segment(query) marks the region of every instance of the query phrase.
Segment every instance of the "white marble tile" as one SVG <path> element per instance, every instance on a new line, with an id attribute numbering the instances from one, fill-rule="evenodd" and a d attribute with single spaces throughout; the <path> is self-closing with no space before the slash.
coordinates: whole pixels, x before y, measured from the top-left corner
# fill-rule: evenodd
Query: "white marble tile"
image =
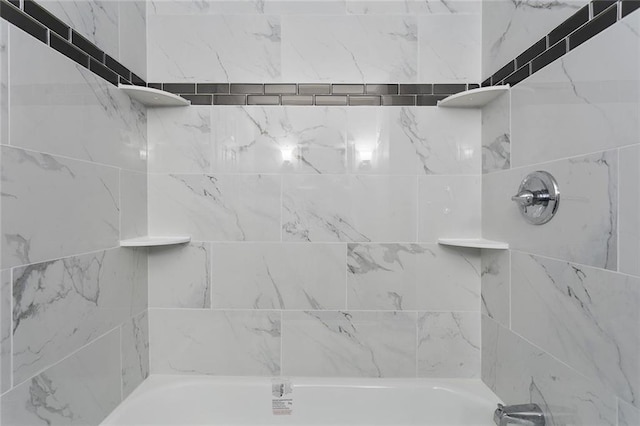
<path id="1" fill-rule="evenodd" d="M 68 255 L 117 246 L 119 237 L 119 206 L 118 169 L 6 147 L 2 147 L 2 230 L 4 237 L 2 241 L 2 266 L 6 267 L 28 264 Z"/>
<path id="2" fill-rule="evenodd" d="M 182 107 L 170 108 L 157 108 L 149 109 L 148 116 L 149 153 L 148 172 L 189 173 L 207 173 L 213 171 L 212 164 L 213 153 L 212 138 L 211 108 L 206 106 L 192 106 L 187 108 Z M 216 123 L 216 125 L 224 125 L 224 123 Z"/>
<path id="3" fill-rule="evenodd" d="M 619 271 L 638 276 L 640 275 L 640 233 L 640 145 L 619 150 L 619 174 L 619 236 Z"/>
<path id="4" fill-rule="evenodd" d="M 121 402 L 120 341 L 119 328 L 95 341 L 74 354 L 26 381 L 1 397 L 1 423 L 19 426 L 49 425 L 58 424 L 85 426 L 97 425 Z"/>
<path id="5" fill-rule="evenodd" d="M 418 178 L 418 242 L 436 242 L 438 238 L 476 238 L 481 236 L 481 180 L 480 176 L 424 176 Z"/>
<path id="6" fill-rule="evenodd" d="M 144 312 L 132 318 L 123 324 L 121 330 L 122 383 L 122 395 L 124 399 L 140 384 L 149 376 L 149 333 L 148 314 L 146 310 Z"/>
<path id="7" fill-rule="evenodd" d="M 638 48 L 640 29 L 640 16 L 632 13 L 622 20 L 620 24 L 614 25 L 512 89 L 512 124 L 511 163 L 513 167 L 543 162 L 638 143 L 640 136 L 640 52 Z M 617 48 L 611 49 L 613 43 Z"/>
<path id="8" fill-rule="evenodd" d="M 186 0 L 151 0 L 149 4 L 149 15 L 182 15 L 235 14 L 252 15 L 272 14 L 277 15 L 284 14 L 307 15 L 337 15 L 345 13 L 345 0 L 308 0 L 302 1 L 280 0 Z"/>
<path id="9" fill-rule="evenodd" d="M 311 83 L 327 81 L 334 82 L 417 82 L 418 31 L 416 18 L 409 16 L 360 16 L 352 15 L 327 17 L 309 16 L 282 16 L 282 80 Z"/>
<path id="10" fill-rule="evenodd" d="M 508 250 L 481 250 L 481 307 L 482 314 L 486 315 L 506 328 L 510 328 L 510 254 Z"/>
<path id="11" fill-rule="evenodd" d="M 543 37 L 554 28 L 576 12 L 581 7 L 587 4 L 590 0 L 542 0 L 538 1 L 528 0 L 515 2 L 507 0 L 482 1 L 483 32 L 482 37 L 482 49 L 483 53 L 482 62 L 482 79 L 484 80 Z"/>
<path id="12" fill-rule="evenodd" d="M 14 383 L 20 383 L 44 368 L 58 361 L 109 330 L 118 326 L 146 308 L 146 251 L 137 249 L 116 249 L 17 268 L 13 269 L 13 363 Z"/>
<path id="13" fill-rule="evenodd" d="M 585 425 L 612 426 L 616 424 L 616 403 L 615 398 L 608 389 L 604 388 L 597 383 L 584 377 L 543 351 L 533 346 L 515 334 L 499 325 L 484 315 L 482 321 L 482 358 L 483 380 L 506 404 L 519 404 L 527 402 L 537 403 L 541 406 L 549 424 L 554 426 Z"/>
<path id="14" fill-rule="evenodd" d="M 120 238 L 125 239 L 145 236 L 148 235 L 147 208 L 147 175 L 141 173 L 128 171 L 121 168 L 120 173 Z"/>
<path id="15" fill-rule="evenodd" d="M 345 290 L 346 249 L 345 244 L 266 243 L 215 243 L 212 248 L 212 296 L 214 308 L 231 309 L 344 309 L 346 305 Z"/>
<path id="16" fill-rule="evenodd" d="M 150 248 L 148 255 L 149 279 L 149 306 L 161 308 L 209 308 L 211 304 L 211 248 L 209 243 L 192 242 L 194 243 L 172 246 Z"/>
<path id="17" fill-rule="evenodd" d="M 640 424 L 640 410 L 630 405 L 619 399 L 618 400 L 618 421 L 617 426 L 634 426 Z"/>
<path id="18" fill-rule="evenodd" d="M 346 168 L 346 126 L 347 116 L 346 109 L 339 107 L 280 107 L 276 108 L 270 107 L 246 106 L 248 107 L 213 107 L 212 114 L 213 171 L 219 172 L 264 173 L 344 173 Z"/>
<path id="19" fill-rule="evenodd" d="M 182 16 L 148 16 L 148 80 L 166 82 L 258 82 L 279 81 L 281 72 L 280 57 L 281 26 L 279 17 L 262 15 L 204 15 Z"/>
<path id="20" fill-rule="evenodd" d="M 149 221 L 150 233 L 156 235 L 168 234 L 189 235 L 195 240 L 208 241 L 242 241 L 247 240 L 280 241 L 280 206 L 281 180 L 279 176 L 267 175 L 149 175 Z"/>
<path id="21" fill-rule="evenodd" d="M 0 144 L 9 144 L 9 98 L 8 94 L 9 82 L 9 66 L 8 29 L 9 25 L 5 20 L 1 20 L 0 23 Z"/>
<path id="22" fill-rule="evenodd" d="M 483 175 L 482 225 L 483 237 L 490 239 L 508 242 L 513 249 L 609 269 L 617 269 L 617 151 L 612 151 L 522 168 Z M 561 192 L 561 201 L 556 216 L 542 227 L 529 224 L 521 217 L 518 206 L 510 199 L 517 191 L 521 181 L 529 173 L 536 170 L 545 170 L 555 176 Z"/>
<path id="23" fill-rule="evenodd" d="M 404 244 L 348 244 L 347 263 L 347 309 L 374 310 L 414 310 L 419 309 L 442 310 L 479 310 L 479 256 L 471 250 L 459 250 L 432 245 Z"/>
<path id="24" fill-rule="evenodd" d="M 416 314 L 397 312 L 339 312 L 323 311 L 291 312 L 283 311 L 282 371 L 284 375 L 299 376 L 339 376 L 362 377 L 414 377 L 416 365 Z"/>
<path id="25" fill-rule="evenodd" d="M 12 342 L 11 338 L 12 334 L 12 302 L 11 298 L 12 288 L 11 270 L 2 270 L 0 273 L 0 361 L 0 393 L 4 393 L 12 387 L 12 373 L 11 368 Z"/>
<path id="26" fill-rule="evenodd" d="M 146 1 L 134 0 L 123 0 L 119 2 L 119 61 L 142 79 L 146 80 L 147 76 L 147 66 L 146 62 L 147 54 L 147 29 L 146 22 L 147 10 Z"/>
<path id="27" fill-rule="evenodd" d="M 418 21 L 419 37 L 418 81 L 445 83 L 476 83 L 480 81 L 482 46 L 481 42 L 482 38 L 482 18 L 480 14 L 467 15 L 450 14 L 448 15 L 429 15 L 420 17 Z"/>
<path id="28" fill-rule="evenodd" d="M 480 312 L 428 312 L 418 314 L 417 377 L 472 378 L 480 377 Z"/>
<path id="29" fill-rule="evenodd" d="M 416 178 L 409 176 L 380 176 L 301 175 L 297 176 L 285 176 L 283 186 L 283 214 L 282 225 L 284 241 L 343 241 L 414 241 L 416 233 Z"/>
<path id="30" fill-rule="evenodd" d="M 199 374 L 273 376 L 280 375 L 281 313 L 272 311 L 229 311 L 150 309 L 150 362 L 152 374 Z"/>
<path id="31" fill-rule="evenodd" d="M 119 56 L 119 2 L 107 0 L 42 0 L 38 3 L 105 52 L 117 60 Z"/>
<path id="32" fill-rule="evenodd" d="M 487 173 L 510 168 L 511 133 L 510 124 L 510 93 L 506 93 L 482 108 L 482 169 L 483 173 Z"/>
<path id="33" fill-rule="evenodd" d="M 10 109 L 10 144 L 27 149 L 126 168 L 146 173 L 146 108 L 131 99 L 112 85 L 14 26 L 10 31 L 12 45 L 20 47 L 10 50 Z"/>
<path id="34" fill-rule="evenodd" d="M 588 377 L 597 379 L 615 391 L 617 396 L 634 405 L 640 406 L 638 399 L 640 370 L 640 279 L 612 272 L 539 257 L 519 252 L 512 252 L 512 317 L 511 322 L 512 330 Z"/>
<path id="35" fill-rule="evenodd" d="M 347 112 L 348 118 L 348 163 L 350 173 L 367 174 L 480 174 L 480 147 L 478 140 L 480 129 L 480 112 L 475 110 L 451 110 L 425 107 L 406 107 L 396 108 L 383 107 L 379 108 L 349 108 Z"/>
<path id="36" fill-rule="evenodd" d="M 474 0 L 449 0 L 445 1 L 439 0 L 346 0 L 347 13 L 360 15 L 365 14 L 377 14 L 388 15 L 393 14 L 408 15 L 438 15 L 461 14 L 480 14 L 482 7 L 482 2 Z"/>

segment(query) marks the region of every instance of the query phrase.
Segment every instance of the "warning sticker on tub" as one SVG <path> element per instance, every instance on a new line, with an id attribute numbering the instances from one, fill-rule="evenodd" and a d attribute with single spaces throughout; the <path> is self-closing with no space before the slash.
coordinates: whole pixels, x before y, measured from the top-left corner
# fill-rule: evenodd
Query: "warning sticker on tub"
<path id="1" fill-rule="evenodd" d="M 293 406 L 293 395 L 292 393 L 293 389 L 290 381 L 286 379 L 274 379 L 272 382 L 272 411 L 273 415 L 291 415 Z"/>

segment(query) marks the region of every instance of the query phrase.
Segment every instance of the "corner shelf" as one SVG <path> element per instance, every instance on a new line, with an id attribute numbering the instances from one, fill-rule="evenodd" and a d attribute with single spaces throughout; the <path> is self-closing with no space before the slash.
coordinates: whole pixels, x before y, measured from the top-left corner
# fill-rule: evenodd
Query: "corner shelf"
<path id="1" fill-rule="evenodd" d="M 190 101 L 172 93 L 156 89 L 140 86 L 119 84 L 118 88 L 124 91 L 128 96 L 149 107 L 187 106 L 192 105 Z"/>
<path id="2" fill-rule="evenodd" d="M 481 108 L 502 94 L 508 91 L 510 87 L 509 85 L 503 85 L 499 86 L 493 86 L 474 89 L 458 93 L 450 96 L 437 102 L 437 106 L 441 107 L 460 108 Z"/>
<path id="3" fill-rule="evenodd" d="M 483 249 L 493 249 L 504 250 L 509 248 L 508 243 L 504 242 L 495 241 L 479 238 L 471 238 L 467 239 L 459 238 L 438 238 L 438 244 L 451 246 L 462 247 L 476 248 Z"/>
<path id="4" fill-rule="evenodd" d="M 142 247 L 163 246 L 180 244 L 187 243 L 191 241 L 191 236 L 144 236 L 146 237 L 141 237 L 123 240 L 120 241 L 120 247 Z"/>

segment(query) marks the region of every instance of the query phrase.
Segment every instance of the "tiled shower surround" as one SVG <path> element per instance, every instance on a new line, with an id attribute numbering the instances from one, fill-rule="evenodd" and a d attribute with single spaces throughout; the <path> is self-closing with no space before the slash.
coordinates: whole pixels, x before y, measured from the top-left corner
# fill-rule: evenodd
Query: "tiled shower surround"
<path id="1" fill-rule="evenodd" d="M 590 33 L 619 10 L 620 22 L 538 70 L 531 58 L 543 46 L 558 55 L 558 37 L 571 48 L 572 30 L 585 20 L 585 0 L 552 2 L 470 1 L 151 1 L 147 2 L 45 1 L 39 3 L 62 21 L 41 21 L 51 29 L 44 41 L 2 21 L 0 120 L 2 184 L 1 424 L 97 424 L 150 373 L 285 376 L 429 377 L 482 378 L 506 403 L 539 402 L 552 424 L 640 425 L 638 405 L 639 206 L 639 14 L 626 16 L 634 2 L 595 1 L 586 10 Z M 560 181 L 562 198 L 559 216 L 543 227 L 527 226 L 509 200 L 526 171 L 549 169 Z M 481 111 L 434 107 L 440 90 L 505 81 L 520 84 Z M 165 82 L 162 87 L 193 99 L 191 107 L 145 109 L 113 86 L 125 76 L 135 83 Z M 191 235 L 191 244 L 149 249 L 118 248 L 118 240 L 148 234 Z M 511 251 L 485 251 L 438 246 L 436 238 L 481 236 L 510 242 Z M 293 89 L 314 106 L 257 106 L 275 89 L 283 105 Z M 43 16 L 33 2 L 14 5 Z M 4 2 L 0 7 L 2 17 L 17 10 Z M 536 73 L 523 80 L 523 63 Z M 34 25 L 20 17 L 23 30 Z"/>

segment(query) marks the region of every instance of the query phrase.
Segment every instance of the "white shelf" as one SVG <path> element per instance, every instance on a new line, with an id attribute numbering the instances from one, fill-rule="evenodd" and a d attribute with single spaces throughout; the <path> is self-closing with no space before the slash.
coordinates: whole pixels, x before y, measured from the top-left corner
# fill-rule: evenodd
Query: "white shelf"
<path id="1" fill-rule="evenodd" d="M 126 93 L 132 98 L 149 107 L 187 106 L 191 105 L 190 101 L 179 96 L 165 91 L 146 87 L 131 85 L 124 85 L 120 84 L 118 87 Z"/>
<path id="2" fill-rule="evenodd" d="M 191 241 L 191 236 L 145 236 L 147 237 L 142 237 L 124 240 L 120 240 L 120 247 L 145 247 L 160 246 L 173 245 L 187 243 Z"/>
<path id="3" fill-rule="evenodd" d="M 509 85 L 483 87 L 462 92 L 449 96 L 442 100 L 438 101 L 437 105 L 440 107 L 463 108 L 480 108 L 487 104 L 502 94 L 509 90 Z"/>
<path id="4" fill-rule="evenodd" d="M 508 243 L 496 241 L 488 240 L 480 238 L 471 239 L 453 238 L 439 238 L 438 241 L 439 244 L 444 245 L 462 247 L 478 248 L 483 249 L 508 249 L 509 247 Z"/>

